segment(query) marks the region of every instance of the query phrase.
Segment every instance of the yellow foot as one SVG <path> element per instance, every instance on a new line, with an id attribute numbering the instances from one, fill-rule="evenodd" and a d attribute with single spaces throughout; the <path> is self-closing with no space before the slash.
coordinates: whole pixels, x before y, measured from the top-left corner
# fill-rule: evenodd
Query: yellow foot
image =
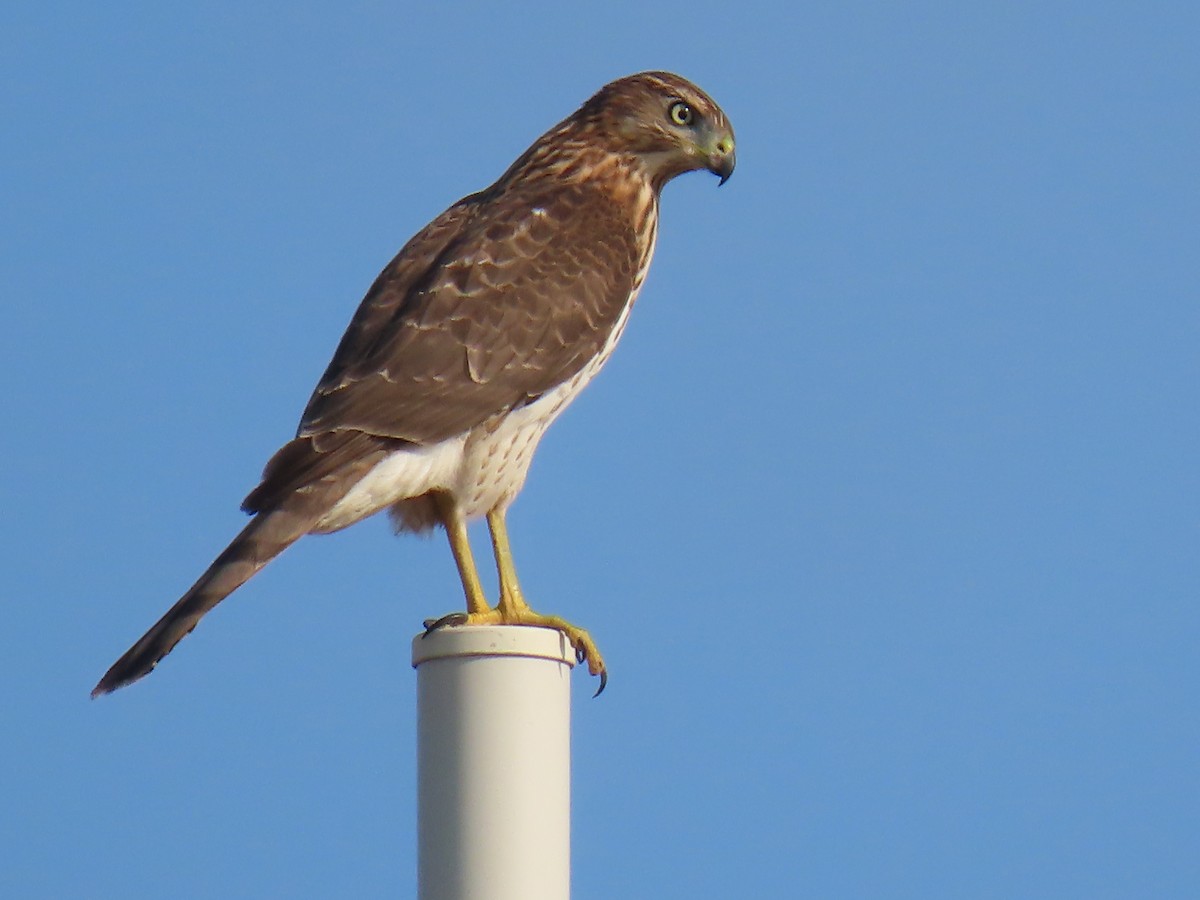
<path id="1" fill-rule="evenodd" d="M 590 674 L 600 678 L 600 684 L 594 696 L 599 696 L 605 689 L 607 682 L 607 671 L 601 655 L 595 643 L 587 631 L 571 624 L 560 617 L 538 614 L 525 607 L 503 613 L 500 608 L 491 608 L 481 613 L 452 613 L 437 619 L 426 619 L 424 625 L 427 634 L 446 625 L 522 625 L 552 628 L 563 634 L 573 647 L 578 663 L 587 663 Z"/>

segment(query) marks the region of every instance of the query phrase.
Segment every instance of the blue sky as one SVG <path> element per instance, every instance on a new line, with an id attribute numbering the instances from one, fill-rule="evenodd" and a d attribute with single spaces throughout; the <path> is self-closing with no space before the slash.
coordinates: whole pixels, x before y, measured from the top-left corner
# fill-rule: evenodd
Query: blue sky
<path id="1" fill-rule="evenodd" d="M 407 643 L 423 619 L 462 602 L 445 540 L 394 539 L 383 519 L 296 546 L 214 613 L 149 679 L 100 702 L 87 695 L 104 668 L 170 605 L 243 523 L 237 506 L 297 418 L 363 291 L 403 241 L 453 200 L 492 181 L 529 142 L 610 78 L 659 67 L 693 78 L 722 104 L 737 129 L 739 169 L 727 186 L 694 174 L 667 187 L 656 261 L 618 353 L 546 438 L 509 525 L 529 599 L 592 630 L 611 667 L 607 694 L 575 674 L 574 867 L 575 897 L 1192 897 L 1200 894 L 1197 647 L 1200 642 L 1200 306 L 1197 7 L 1183 3 L 536 4 L 450 8 L 291 4 L 9 4 L 0 16 L 2 258 L 3 578 L 0 894 L 17 897 L 409 896 L 415 883 L 414 688 Z"/>

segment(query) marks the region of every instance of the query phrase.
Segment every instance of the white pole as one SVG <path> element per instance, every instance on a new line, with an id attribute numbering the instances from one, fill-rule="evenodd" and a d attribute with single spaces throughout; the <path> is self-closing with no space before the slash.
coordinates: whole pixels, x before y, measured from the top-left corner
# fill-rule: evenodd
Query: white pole
<path id="1" fill-rule="evenodd" d="M 418 669 L 418 898 L 427 900 L 569 900 L 570 889 L 570 670 L 575 661 L 574 651 L 559 632 L 551 629 L 519 626 L 446 626 L 413 639 L 413 665 Z"/>

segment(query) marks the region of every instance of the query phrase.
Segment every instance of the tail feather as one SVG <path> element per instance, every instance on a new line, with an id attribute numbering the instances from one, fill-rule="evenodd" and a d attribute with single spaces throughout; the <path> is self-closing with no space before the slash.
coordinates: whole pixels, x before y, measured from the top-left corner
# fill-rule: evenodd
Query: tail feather
<path id="1" fill-rule="evenodd" d="M 202 617 L 300 537 L 314 529 L 321 520 L 378 462 L 394 449 L 397 441 L 353 432 L 348 439 L 336 435 L 323 443 L 315 436 L 300 438 L 287 445 L 293 450 L 276 456 L 302 470 L 303 479 L 282 463 L 269 465 L 263 484 L 252 496 L 271 499 L 270 505 L 254 504 L 255 517 L 173 607 L 109 669 L 91 693 L 94 699 L 146 676 L 197 624 Z"/>
<path id="2" fill-rule="evenodd" d="M 216 559 L 198 580 L 168 612 L 111 667 L 92 691 L 93 698 L 129 684 L 149 674 L 180 640 L 192 631 L 203 616 L 310 529 L 313 523 L 312 516 L 297 515 L 285 508 L 257 515 Z"/>

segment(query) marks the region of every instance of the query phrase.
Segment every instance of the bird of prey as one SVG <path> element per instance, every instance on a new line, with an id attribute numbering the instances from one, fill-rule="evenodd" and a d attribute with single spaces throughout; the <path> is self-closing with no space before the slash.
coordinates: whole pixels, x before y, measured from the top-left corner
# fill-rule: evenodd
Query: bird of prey
<path id="1" fill-rule="evenodd" d="M 107 671 L 92 696 L 108 693 L 147 675 L 205 614 L 305 534 L 335 532 L 387 508 L 399 532 L 445 528 L 466 596 L 466 611 L 431 623 L 536 625 L 559 629 L 604 688 L 607 675 L 601 655 L 587 632 L 556 616 L 538 614 L 529 607 L 519 587 L 505 524 L 505 513 L 524 483 L 533 452 L 546 429 L 602 367 L 618 341 L 648 269 L 655 244 L 660 191 L 669 180 L 685 172 L 707 168 L 724 182 L 735 168 L 734 134 L 724 113 L 706 93 L 676 74 L 649 71 L 613 81 L 534 142 L 494 184 L 453 204 L 412 238 L 377 278 L 361 303 L 305 409 L 296 436 L 269 459 L 260 483 L 241 505 L 253 518 L 173 607 Z M 483 594 L 468 540 L 466 522 L 486 516 L 499 577 L 499 602 L 492 608 Z"/>

